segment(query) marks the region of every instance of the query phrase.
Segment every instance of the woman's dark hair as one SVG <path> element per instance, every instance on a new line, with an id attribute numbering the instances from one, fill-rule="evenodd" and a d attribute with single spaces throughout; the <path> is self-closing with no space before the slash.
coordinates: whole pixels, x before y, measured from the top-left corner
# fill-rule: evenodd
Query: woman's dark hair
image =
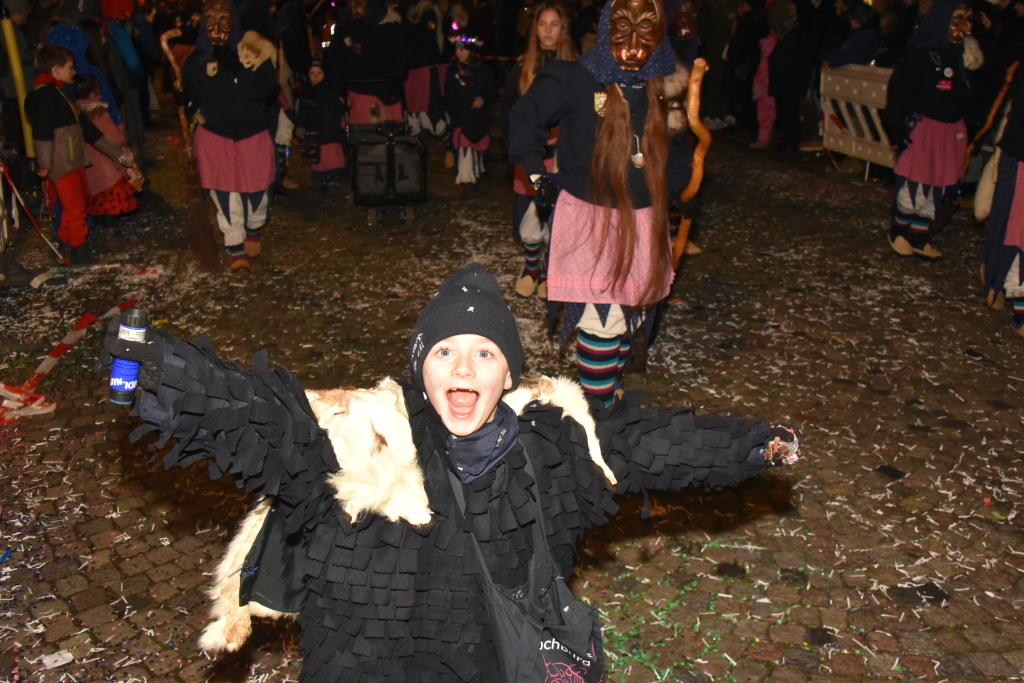
<path id="1" fill-rule="evenodd" d="M 95 94 L 101 94 L 101 85 L 99 80 L 94 76 L 90 74 L 76 74 L 74 81 L 76 85 L 76 99 L 83 100 L 89 99 Z"/>
<path id="2" fill-rule="evenodd" d="M 39 48 L 36 55 L 35 64 L 37 71 L 42 74 L 49 74 L 56 67 L 61 67 L 70 62 L 75 62 L 75 55 L 69 50 L 63 46 L 51 44 L 46 44 Z"/>
<path id="3" fill-rule="evenodd" d="M 638 240 L 634 207 L 628 184 L 628 177 L 636 142 L 633 131 L 630 108 L 618 85 L 612 84 L 609 89 L 598 123 L 597 138 L 590 160 L 588 183 L 592 201 L 599 206 L 598 234 L 589 236 L 602 245 L 598 258 L 599 262 L 605 245 L 610 244 L 616 247 L 611 273 L 613 289 L 624 285 L 634 259 L 644 258 L 637 252 Z M 668 195 L 665 171 L 667 165 L 669 144 L 667 125 L 667 110 L 664 98 L 664 78 L 658 77 L 646 82 L 649 109 L 639 150 L 644 155 L 644 172 L 651 203 L 653 234 L 647 256 L 650 266 L 648 281 L 642 284 L 640 303 L 645 306 L 653 305 L 659 300 L 663 283 L 659 278 L 671 267 L 671 256 L 667 240 L 661 239 L 661 229 L 668 224 Z M 617 221 L 611 221 L 611 208 L 614 204 L 617 210 Z"/>

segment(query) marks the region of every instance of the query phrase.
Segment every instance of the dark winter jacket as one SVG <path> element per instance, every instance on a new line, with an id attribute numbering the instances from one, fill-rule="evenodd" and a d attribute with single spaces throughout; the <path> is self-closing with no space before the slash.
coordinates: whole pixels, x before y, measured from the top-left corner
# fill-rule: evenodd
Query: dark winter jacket
<path id="1" fill-rule="evenodd" d="M 851 29 L 846 39 L 841 46 L 829 52 L 824 56 L 830 67 L 834 69 L 853 64 L 870 65 L 878 50 L 880 32 L 876 25 Z"/>
<path id="2" fill-rule="evenodd" d="M 447 476 L 455 470 L 447 454 L 445 427 L 419 388 L 380 384 L 394 415 L 404 410 L 405 433 L 377 439 L 378 420 L 365 420 L 358 434 L 327 432 L 321 424 L 331 413 L 344 416 L 370 404 L 365 392 L 304 392 L 293 376 L 279 366 L 269 371 L 266 352 L 256 354 L 252 371 L 219 359 L 205 336 L 191 343 L 167 337 L 159 388 L 144 391 L 134 412 L 146 422 L 131 438 L 157 430 L 159 449 L 171 438 L 180 439 L 164 458 L 165 467 L 205 462 L 213 479 L 228 474 L 250 493 L 274 497 L 283 548 L 297 549 L 308 589 L 298 617 L 304 661 L 300 681 L 435 681 L 443 683 L 492 682 L 498 680 L 494 645 L 478 582 L 480 572 Z M 572 575 L 582 534 L 617 511 L 612 492 L 683 488 L 689 485 L 734 486 L 768 467 L 760 451 L 771 432 L 764 422 L 643 406 L 634 394 L 591 417 L 579 386 L 569 380 L 543 380 L 524 383 L 511 396 L 518 400 L 520 438 L 497 466 L 463 486 L 469 523 L 496 584 L 519 587 L 527 578 L 536 508 L 527 490 L 533 480 L 525 471 L 527 456 L 533 465 L 553 555 L 564 578 Z M 398 506 L 419 506 L 415 515 L 362 510 L 351 517 L 353 500 L 339 497 L 347 475 L 372 459 L 381 464 L 406 445 L 412 450 L 409 474 L 421 482 L 407 488 Z M 374 450 L 354 454 L 345 445 L 352 436 Z M 222 564 L 217 580 L 230 579 Z M 240 550 L 233 541 L 229 555 Z"/>
<path id="3" fill-rule="evenodd" d="M 1019 161 L 1024 161 L 1024 71 L 1018 69 L 1011 84 L 1008 96 L 1011 106 L 1007 123 L 1000 141 L 999 146 L 1007 154 Z"/>
<path id="4" fill-rule="evenodd" d="M 932 49 L 907 46 L 889 81 L 887 106 L 885 112 L 887 125 L 898 132 L 910 116 L 917 115 L 938 121 L 951 123 L 961 120 L 971 111 L 971 91 L 963 64 L 962 52 L 955 50 Z"/>
<path id="5" fill-rule="evenodd" d="M 446 37 L 443 17 L 434 0 L 421 0 L 409 9 L 404 27 L 407 46 L 409 70 L 439 64 L 443 59 Z"/>
<path id="6" fill-rule="evenodd" d="M 760 40 L 768 35 L 770 31 L 767 13 L 764 9 L 751 9 L 737 19 L 736 29 L 729 42 L 726 62 L 734 77 L 745 81 L 752 80 L 761 58 Z"/>
<path id="7" fill-rule="evenodd" d="M 319 133 L 320 144 L 340 143 L 344 141 L 341 120 L 346 111 L 346 107 L 339 99 L 339 92 L 332 82 L 326 80 L 315 85 L 307 86 L 299 96 L 298 109 L 295 125 L 307 132 L 315 131 Z"/>
<path id="8" fill-rule="evenodd" d="M 520 96 L 520 80 L 522 73 L 522 60 L 520 59 L 511 68 L 506 78 L 505 86 L 502 92 L 499 119 L 500 127 L 503 138 L 507 141 L 509 137 L 509 119 L 512 108 Z M 541 51 L 542 60 L 538 66 L 538 70 L 555 59 L 556 51 L 552 50 Z"/>
<path id="9" fill-rule="evenodd" d="M 279 88 L 274 64 L 268 59 L 253 71 L 244 67 L 239 60 L 236 48 L 225 45 L 214 48 L 212 54 L 204 55 L 197 50 L 190 55 L 183 68 L 183 74 L 189 113 L 200 112 L 205 120 L 202 127 L 220 136 L 236 141 L 246 139 L 267 129 L 267 109 L 274 101 Z"/>
<path id="10" fill-rule="evenodd" d="M 344 90 L 378 97 L 386 106 L 403 101 L 404 96 L 404 82 L 408 74 L 407 51 L 404 30 L 399 20 L 381 24 L 368 23 L 365 16 L 362 20 L 349 20 L 338 23 L 327 53 L 329 71 L 337 86 Z"/>
<path id="11" fill-rule="evenodd" d="M 121 148 L 108 138 L 86 117 L 81 115 L 77 105 L 53 82 L 38 85 L 35 90 L 29 92 L 25 100 L 25 109 L 32 128 L 32 137 L 35 144 L 39 168 L 48 171 L 48 177 L 55 182 L 71 171 L 91 165 L 85 144 L 91 145 L 108 157 L 116 160 L 120 156 Z"/>
<path id="12" fill-rule="evenodd" d="M 471 142 L 477 142 L 490 132 L 490 112 L 491 104 L 497 99 L 498 89 L 491 68 L 481 61 L 476 67 L 468 67 L 456 62 L 448 68 L 444 96 L 444 105 L 449 117 L 452 130 L 461 128 L 463 133 Z M 473 101 L 478 97 L 483 98 L 483 107 L 473 108 Z"/>
<path id="13" fill-rule="evenodd" d="M 776 97 L 802 99 L 806 94 L 810 84 L 811 73 L 816 65 L 814 58 L 815 48 L 815 41 L 809 25 L 805 25 L 797 21 L 779 39 L 769 57 L 769 95 Z"/>
<path id="14" fill-rule="evenodd" d="M 595 142 L 599 116 L 597 112 L 599 97 L 606 95 L 606 90 L 580 62 L 557 60 L 539 71 L 529 91 L 520 97 L 511 110 L 509 129 L 509 147 L 510 161 L 523 165 L 528 176 L 546 173 L 543 163 L 546 143 L 551 126 L 559 125 L 557 148 L 558 170 L 556 181 L 561 188 L 581 200 L 592 201 L 592 195 L 588 190 L 589 163 Z M 642 137 L 648 110 L 647 88 L 641 82 L 638 87 L 626 86 L 623 90 L 630 107 L 635 136 Z M 635 208 L 646 208 L 650 201 L 643 170 L 630 165 L 628 182 Z M 668 163 L 668 192 L 675 195 L 684 188 L 689 178 L 672 172 L 678 165 Z M 669 154 L 674 154 L 676 149 L 674 144 Z"/>

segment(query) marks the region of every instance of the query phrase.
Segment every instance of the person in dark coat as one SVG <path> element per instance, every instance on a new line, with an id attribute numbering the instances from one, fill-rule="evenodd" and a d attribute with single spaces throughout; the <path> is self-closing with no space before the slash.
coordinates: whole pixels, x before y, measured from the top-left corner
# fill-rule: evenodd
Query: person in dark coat
<path id="1" fill-rule="evenodd" d="M 726 54 L 727 78 L 732 106 L 735 113 L 737 130 L 756 131 L 758 127 L 756 103 L 753 98 L 753 84 L 757 68 L 761 58 L 760 41 L 769 34 L 770 29 L 764 0 L 741 0 L 734 19 L 733 33 L 728 45 Z"/>
<path id="2" fill-rule="evenodd" d="M 998 144 L 1000 157 L 998 161 L 996 181 L 988 223 L 988 236 L 986 246 L 985 261 L 982 265 L 981 276 L 986 303 L 995 310 L 1000 310 L 1009 302 L 1012 314 L 1011 325 L 1017 333 L 1024 337 L 1024 272 L 1020 258 L 1024 252 L 1024 193 L 1019 188 L 1019 181 L 1024 173 L 1024 70 L 1018 69 L 1011 84 L 1009 95 L 1010 107 L 1006 114 L 1005 128 Z"/>
<path id="3" fill-rule="evenodd" d="M 343 169 L 347 166 L 343 146 L 345 138 L 341 122 L 346 110 L 335 81 L 325 77 L 323 62 L 314 59 L 308 73 L 308 85 L 304 87 L 299 97 L 296 124 L 296 135 L 302 137 L 315 134 L 319 143 L 319 159 L 311 165 L 312 182 L 324 192 L 329 185 L 340 186 Z"/>
<path id="4" fill-rule="evenodd" d="M 569 32 L 569 16 L 561 3 L 556 0 L 542 0 L 533 7 L 526 53 L 518 59 L 509 72 L 501 98 L 500 125 L 503 137 L 507 143 L 509 139 L 509 118 L 513 107 L 521 95 L 528 91 L 538 71 L 554 60 L 573 60 L 578 56 Z M 513 233 L 523 241 L 525 262 L 523 270 L 516 284 L 515 291 L 519 296 L 530 297 L 536 292 L 540 299 L 547 299 L 546 272 L 546 247 L 550 239 L 550 216 L 541 216 L 533 199 L 536 194 L 521 164 L 515 164 L 513 179 Z M 549 148 L 550 154 L 545 155 L 544 165 L 550 173 L 554 167 L 554 144 L 557 140 L 557 131 L 552 131 Z"/>
<path id="5" fill-rule="evenodd" d="M 302 631 L 302 683 L 333 683 L 337 681 L 492 683 L 499 680 L 495 639 L 483 598 L 480 574 L 486 570 L 497 584 L 510 592 L 527 583 L 535 553 L 534 530 L 542 523 L 560 577 L 572 577 L 582 536 L 617 512 L 614 494 L 635 491 L 733 487 L 775 465 L 796 461 L 800 450 L 795 430 L 753 419 L 699 413 L 683 408 L 655 409 L 633 392 L 608 409 L 587 402 L 578 384 L 568 379 L 521 380 L 524 351 L 515 319 L 494 276 L 472 263 L 446 279 L 418 317 L 408 348 L 409 373 L 370 390 L 303 391 L 296 376 L 257 353 L 252 370 L 221 359 L 205 335 L 191 343 L 151 328 L 144 343 L 116 339 L 120 316 L 115 316 L 104 343 L 110 356 L 140 361 L 140 397 L 132 412 L 144 421 L 131 440 L 156 431 L 156 449 L 178 439 L 163 459 L 166 468 L 203 462 L 213 479 L 228 475 L 260 501 L 242 524 L 214 574 L 212 620 L 198 642 L 207 651 L 237 650 L 249 634 L 251 615 L 295 614 Z"/>
<path id="6" fill-rule="evenodd" d="M 686 152 L 680 136 L 669 138 L 665 79 L 676 72 L 675 54 L 666 38 L 667 16 L 658 0 L 612 0 L 603 8 L 597 42 L 577 61 L 555 60 L 538 72 L 531 87 L 513 106 L 510 117 L 510 160 L 523 166 L 537 193 L 535 202 L 553 212 L 548 265 L 548 301 L 564 304 L 560 346 L 576 331 L 578 372 L 586 393 L 610 404 L 643 323 L 654 318 L 646 313 L 667 295 L 674 277 L 668 222 L 669 197 L 680 194 L 690 176 L 674 173 L 677 168 L 689 168 L 689 163 L 672 164 L 674 155 Z M 544 163 L 552 127 L 558 126 L 557 173 L 549 174 Z"/>
<path id="7" fill-rule="evenodd" d="M 776 111 L 775 128 L 780 138 L 779 149 L 786 152 L 797 151 L 800 140 L 800 103 L 807 93 L 814 68 L 815 43 L 812 28 L 814 7 L 809 0 L 792 0 L 789 4 L 790 16 L 774 49 L 769 57 L 769 94 L 775 99 Z"/>
<path id="8" fill-rule="evenodd" d="M 455 52 L 454 62 L 448 71 L 444 95 L 444 103 L 452 131 L 451 143 L 457 158 L 456 184 L 462 186 L 463 199 L 477 194 L 479 180 L 484 170 L 484 154 L 490 146 L 490 108 L 499 95 L 493 72 L 481 59 L 482 42 L 472 31 L 465 30 L 454 34 Z"/>
<path id="9" fill-rule="evenodd" d="M 446 46 L 451 47 L 446 34 L 444 12 L 434 0 L 420 0 L 407 11 L 404 27 L 408 48 L 408 75 L 404 84 L 406 103 L 406 118 L 412 134 L 416 135 L 422 130 L 426 130 L 437 136 L 443 135 L 448 129 L 444 114 L 442 88 L 446 80 L 450 60 L 446 58 Z"/>
<path id="10" fill-rule="evenodd" d="M 347 95 L 350 124 L 360 124 L 404 120 L 404 82 L 408 74 L 407 51 L 401 16 L 393 9 L 385 7 L 381 0 L 353 0 L 346 6 L 337 25 L 327 53 L 327 65 L 330 76 Z"/>
<path id="11" fill-rule="evenodd" d="M 878 13 L 870 4 L 859 2 L 848 9 L 844 16 L 849 23 L 850 29 L 843 43 L 837 48 L 825 54 L 824 59 L 826 65 L 830 68 L 834 69 L 853 64 L 867 65 L 871 64 L 879 48 L 880 22 Z"/>
<path id="12" fill-rule="evenodd" d="M 890 139 L 901 150 L 894 171 L 896 178 L 892 225 L 888 233 L 889 244 L 897 254 L 931 260 L 941 259 L 941 253 L 930 244 L 930 224 L 945 208 L 953 205 L 958 193 L 967 144 L 966 118 L 973 114 L 971 88 L 964 62 L 964 35 L 970 32 L 970 10 L 958 0 L 937 0 L 914 33 L 889 81 L 887 104 L 883 114 Z"/>
<path id="13" fill-rule="evenodd" d="M 203 9 L 203 27 L 196 46 L 183 67 L 186 109 L 198 121 L 194 141 L 195 154 L 202 187 L 208 190 L 217 210 L 218 224 L 223 234 L 229 257 L 228 269 L 236 273 L 250 272 L 250 261 L 261 253 L 260 229 L 269 218 L 271 189 L 276 175 L 274 142 L 268 131 L 268 108 L 274 103 L 279 89 L 276 71 L 271 58 L 275 50 L 270 42 L 254 33 L 243 36 L 234 18 L 233 7 L 225 0 L 211 0 Z"/>

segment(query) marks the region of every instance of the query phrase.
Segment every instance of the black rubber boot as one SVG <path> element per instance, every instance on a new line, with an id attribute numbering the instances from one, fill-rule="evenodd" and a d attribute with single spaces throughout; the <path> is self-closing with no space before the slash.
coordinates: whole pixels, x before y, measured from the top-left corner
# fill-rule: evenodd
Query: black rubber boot
<path id="1" fill-rule="evenodd" d="M 96 263 L 96 260 L 89 251 L 86 244 L 83 244 L 76 247 L 70 247 L 70 257 L 71 265 L 75 266 L 84 265 L 91 265 Z"/>

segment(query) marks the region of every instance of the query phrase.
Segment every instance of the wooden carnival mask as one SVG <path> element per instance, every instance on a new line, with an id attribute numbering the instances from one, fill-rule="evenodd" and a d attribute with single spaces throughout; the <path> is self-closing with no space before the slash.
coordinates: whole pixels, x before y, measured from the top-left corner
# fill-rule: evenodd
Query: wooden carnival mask
<path id="1" fill-rule="evenodd" d="M 614 0 L 611 12 L 610 31 L 610 39 L 613 55 L 620 68 L 629 71 L 637 71 L 642 68 L 664 36 L 666 29 L 663 10 L 658 0 Z"/>
<path id="2" fill-rule="evenodd" d="M 972 11 L 967 5 L 960 5 L 954 12 L 950 22 L 947 36 L 949 41 L 954 44 L 962 44 L 965 35 L 970 35 L 972 31 Z"/>
<path id="3" fill-rule="evenodd" d="M 214 46 L 224 45 L 232 31 L 234 18 L 232 9 L 226 0 L 212 0 L 205 5 L 203 12 L 204 27 L 211 42 Z"/>

